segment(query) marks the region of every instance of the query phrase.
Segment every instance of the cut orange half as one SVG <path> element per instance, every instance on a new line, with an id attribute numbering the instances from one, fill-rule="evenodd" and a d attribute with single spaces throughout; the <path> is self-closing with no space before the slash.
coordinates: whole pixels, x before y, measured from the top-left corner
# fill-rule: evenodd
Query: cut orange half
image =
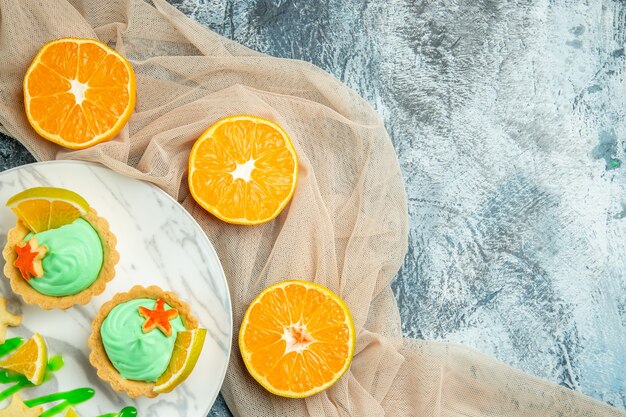
<path id="1" fill-rule="evenodd" d="M 36 233 L 60 227 L 71 223 L 80 217 L 85 215 L 89 210 L 89 205 L 85 199 L 75 192 L 63 188 L 47 187 L 35 187 L 23 191 L 11 197 L 6 204 L 18 217 L 28 229 Z"/>
<path id="2" fill-rule="evenodd" d="M 167 370 L 158 378 L 154 387 L 153 391 L 157 393 L 163 393 L 170 392 L 190 375 L 198 359 L 203 347 L 207 332 L 206 329 L 199 329 L 178 332 L 176 338 L 174 350 Z"/>
<path id="3" fill-rule="evenodd" d="M 30 123 L 37 133 L 48 140 L 70 149 L 83 149 L 112 138 L 117 135 L 127 122 L 131 115 L 135 104 L 135 76 L 131 65 L 123 56 L 103 43 L 92 39 L 63 38 L 51 41 L 43 46 L 33 60 L 24 77 L 23 86 L 26 115 Z"/>
<path id="4" fill-rule="evenodd" d="M 40 334 L 35 333 L 32 338 L 19 348 L 7 359 L 0 363 L 0 368 L 8 369 L 24 375 L 33 385 L 40 385 L 43 381 L 47 365 L 47 347 L 44 340 Z"/>
<path id="5" fill-rule="evenodd" d="M 277 395 L 293 398 L 304 398 L 320 392 L 332 386 L 348 369 L 353 357 L 355 345 L 355 331 L 351 315 L 345 303 L 336 295 L 326 288 L 313 283 L 300 281 L 285 281 L 266 288 L 249 306 L 243 319 L 239 335 L 239 346 L 244 363 L 251 375 L 267 390 Z"/>
<path id="6" fill-rule="evenodd" d="M 188 182 L 192 196 L 203 208 L 222 220 L 232 224 L 253 225 L 267 222 L 277 217 L 293 196 L 296 187 L 298 170 L 297 156 L 293 145 L 287 133 L 276 123 L 256 116 L 238 115 L 221 119 L 204 132 L 195 143 L 190 153 Z"/>

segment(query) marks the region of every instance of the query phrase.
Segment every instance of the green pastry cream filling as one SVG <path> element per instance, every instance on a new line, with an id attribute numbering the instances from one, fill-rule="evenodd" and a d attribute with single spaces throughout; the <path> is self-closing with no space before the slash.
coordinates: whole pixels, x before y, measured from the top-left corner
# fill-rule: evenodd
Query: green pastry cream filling
<path id="1" fill-rule="evenodd" d="M 160 375 L 164 373 L 168 366 L 173 352 L 177 333 L 186 330 L 179 316 L 170 321 L 172 328 L 172 335 L 167 337 L 160 330 L 155 329 L 147 333 L 143 333 L 142 326 L 146 319 L 139 315 L 139 305 L 152 310 L 155 306 L 155 299 L 142 298 L 132 300 L 119 304 L 112 309 L 104 320 L 100 330 L 103 344 L 108 358 L 124 379 L 148 382 L 155 382 Z M 165 310 L 171 309 L 169 305 L 165 304 Z"/>
<path id="2" fill-rule="evenodd" d="M 40 293 L 51 296 L 64 296 L 76 294 L 86 289 L 98 278 L 103 262 L 103 247 L 98 234 L 86 220 L 80 218 L 71 223 L 58 228 L 26 236 L 24 241 L 28 241 L 33 235 L 37 240 L 40 246 L 46 246 L 48 249 L 42 261 L 44 272 L 43 277 L 33 278 L 27 281 L 34 289 Z"/>

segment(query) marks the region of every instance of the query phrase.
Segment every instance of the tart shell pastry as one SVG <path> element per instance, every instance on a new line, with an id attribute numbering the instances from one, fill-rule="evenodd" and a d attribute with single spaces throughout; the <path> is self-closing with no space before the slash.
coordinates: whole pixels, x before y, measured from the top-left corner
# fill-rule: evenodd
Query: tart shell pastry
<path id="1" fill-rule="evenodd" d="M 86 215 L 81 217 L 88 222 L 98 234 L 102 244 L 103 252 L 103 262 L 98 276 L 90 286 L 77 294 L 62 296 L 51 296 L 43 294 L 34 289 L 22 276 L 18 269 L 13 265 L 17 257 L 14 247 L 24 239 L 31 232 L 19 219 L 15 227 L 9 230 L 7 237 L 7 241 L 2 254 L 5 261 L 4 274 L 9 279 L 12 290 L 23 298 L 25 303 L 38 306 L 46 310 L 50 310 L 56 308 L 64 310 L 76 305 L 82 305 L 88 303 L 92 297 L 100 294 L 105 291 L 106 284 L 115 277 L 115 266 L 119 260 L 119 254 L 116 249 L 117 240 L 114 234 L 110 231 L 108 221 L 98 215 L 94 209 L 90 208 Z"/>
<path id="2" fill-rule="evenodd" d="M 114 390 L 124 392 L 132 398 L 143 396 L 153 398 L 159 395 L 152 390 L 156 383 L 124 379 L 108 358 L 103 343 L 100 329 L 105 319 L 114 307 L 125 302 L 140 298 L 161 299 L 170 306 L 178 311 L 179 316 L 182 320 L 186 330 L 192 330 L 198 328 L 198 321 L 191 313 L 189 305 L 178 298 L 174 293 L 165 291 L 157 286 L 144 287 L 140 286 L 135 286 L 127 292 L 116 294 L 113 298 L 102 305 L 92 323 L 91 335 L 88 340 L 88 345 L 91 351 L 89 358 L 91 364 L 96 368 L 98 377 L 104 381 L 108 382 Z"/>

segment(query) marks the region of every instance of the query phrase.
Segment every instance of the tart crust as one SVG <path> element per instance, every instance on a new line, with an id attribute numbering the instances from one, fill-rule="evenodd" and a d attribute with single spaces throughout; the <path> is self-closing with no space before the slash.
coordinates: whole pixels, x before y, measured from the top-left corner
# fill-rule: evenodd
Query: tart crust
<path id="1" fill-rule="evenodd" d="M 4 274 L 9 279 L 12 290 L 23 298 L 24 302 L 28 304 L 35 304 L 46 311 L 56 308 L 65 310 L 77 304 L 83 305 L 89 302 L 91 298 L 104 292 L 107 283 L 115 277 L 115 266 L 119 260 L 119 254 L 116 249 L 117 238 L 110 230 L 108 220 L 98 216 L 94 209 L 90 208 L 86 215 L 82 217 L 96 230 L 102 243 L 103 249 L 103 265 L 97 278 L 88 288 L 74 295 L 62 296 L 49 296 L 38 292 L 25 281 L 19 271 L 13 264 L 17 256 L 13 247 L 22 240 L 31 231 L 19 220 L 14 228 L 10 229 L 7 236 L 7 243 L 4 248 L 2 254 L 5 261 Z"/>
<path id="2" fill-rule="evenodd" d="M 142 396 L 153 398 L 159 395 L 152 390 L 156 383 L 131 380 L 123 378 L 110 361 L 105 351 L 100 330 L 103 321 L 114 307 L 124 302 L 139 298 L 163 299 L 170 307 L 177 309 L 180 317 L 187 331 L 198 328 L 198 321 L 191 313 L 189 305 L 181 300 L 172 292 L 167 292 L 156 286 L 143 287 L 135 285 L 129 292 L 116 294 L 113 298 L 102 305 L 92 323 L 92 331 L 87 343 L 91 351 L 89 358 L 91 364 L 96 368 L 98 377 L 104 381 L 109 382 L 114 390 L 125 392 L 129 397 L 134 398 Z"/>

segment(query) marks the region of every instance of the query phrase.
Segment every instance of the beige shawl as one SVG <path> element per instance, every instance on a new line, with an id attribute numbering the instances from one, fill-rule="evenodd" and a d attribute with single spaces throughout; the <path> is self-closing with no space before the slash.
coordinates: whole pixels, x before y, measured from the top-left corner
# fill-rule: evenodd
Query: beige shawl
<path id="1" fill-rule="evenodd" d="M 350 370 L 337 384 L 325 392 L 304 400 L 283 399 L 269 394 L 247 374 L 235 343 L 222 392 L 232 412 L 238 416 L 309 416 L 522 417 L 618 417 L 626 414 L 577 393 L 525 374 L 462 346 L 401 338 L 399 313 L 389 285 L 401 265 L 407 248 L 407 203 L 398 161 L 380 118 L 362 98 L 320 69 L 304 62 L 269 57 L 218 36 L 185 16 L 162 0 L 153 0 L 154 6 L 142 0 L 0 0 L 0 121 L 3 131 L 18 139 L 39 159 L 77 159 L 97 162 L 126 175 L 154 183 L 179 200 L 192 213 L 216 247 L 230 284 L 236 332 L 248 303 L 267 285 L 289 278 L 311 280 L 329 287 L 344 299 L 352 311 L 358 333 L 356 355 Z M 128 57 L 137 73 L 137 107 L 130 123 L 115 140 L 81 151 L 67 151 L 39 138 L 28 124 L 23 109 L 21 80 L 36 51 L 48 40 L 66 36 L 99 38 Z M 228 225 L 207 214 L 194 203 L 185 184 L 188 153 L 197 136 L 220 117 L 237 113 L 257 114 L 276 121 L 290 133 L 300 157 L 300 180 L 293 203 L 274 221 L 254 228 Z"/>

